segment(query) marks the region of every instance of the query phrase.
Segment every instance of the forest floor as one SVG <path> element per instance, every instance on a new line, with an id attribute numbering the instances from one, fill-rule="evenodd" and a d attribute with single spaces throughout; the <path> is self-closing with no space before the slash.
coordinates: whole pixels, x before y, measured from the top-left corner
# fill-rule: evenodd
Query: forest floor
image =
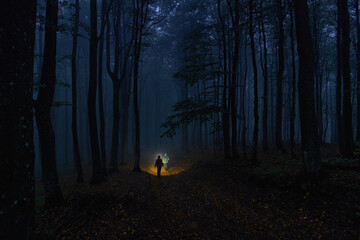
<path id="1" fill-rule="evenodd" d="M 266 154 L 259 154 L 261 165 L 253 168 L 247 160 L 232 160 L 224 162 L 221 157 L 209 152 L 202 154 L 198 152 L 174 156 L 170 155 L 171 160 L 168 171 L 163 172 L 166 176 L 154 177 L 153 160 L 143 164 L 143 173 L 133 173 L 130 166 L 122 166 L 119 173 L 108 176 L 106 182 L 97 185 L 83 184 L 74 184 L 74 176 L 61 176 L 60 180 L 66 203 L 62 206 L 46 210 L 41 208 L 41 186 L 38 192 L 37 211 L 35 219 L 35 239 L 161 239 L 360 239 L 360 175 L 358 163 L 338 158 L 336 147 L 327 146 L 321 151 L 326 167 L 318 179 L 308 180 L 301 172 L 301 161 L 292 160 L 290 154 L 282 154 L 276 151 L 270 151 Z"/>

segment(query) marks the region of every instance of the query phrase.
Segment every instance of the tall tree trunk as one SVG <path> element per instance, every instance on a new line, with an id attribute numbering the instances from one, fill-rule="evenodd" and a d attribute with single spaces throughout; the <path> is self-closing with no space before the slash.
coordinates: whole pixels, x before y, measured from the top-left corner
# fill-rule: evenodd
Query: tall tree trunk
<path id="1" fill-rule="evenodd" d="M 97 36 L 97 0 L 90 0 L 90 47 L 89 51 L 90 55 L 89 58 L 90 62 L 89 73 L 89 80 L 88 103 L 88 114 L 89 122 L 90 140 L 91 150 L 92 172 L 92 178 L 91 182 L 94 184 L 99 183 L 104 181 L 104 177 L 101 165 L 100 155 L 97 126 L 96 111 L 96 99 L 97 77 L 97 43 L 98 45 Z"/>
<path id="2" fill-rule="evenodd" d="M 295 117 L 296 97 L 296 73 L 295 58 L 295 54 L 294 33 L 294 28 L 293 9 L 293 5 L 290 10 L 290 31 L 291 49 L 291 53 L 292 73 L 292 94 L 291 101 L 290 122 L 290 145 L 292 157 L 295 158 Z"/>
<path id="3" fill-rule="evenodd" d="M 360 23 L 359 4 L 359 0 L 355 0 L 355 6 L 356 20 L 357 38 L 356 57 L 357 65 L 356 63 L 357 81 L 357 123 L 356 141 L 359 142 L 360 140 Z"/>
<path id="4" fill-rule="evenodd" d="M 242 99 L 241 104 L 242 111 L 241 115 L 243 119 L 242 118 L 243 123 L 242 136 L 242 140 L 243 158 L 245 159 L 247 158 L 246 143 L 246 133 L 247 129 L 246 124 L 247 123 L 246 118 L 246 105 L 245 100 L 247 77 L 248 64 L 247 53 L 247 37 L 245 38 L 244 49 L 244 74 L 243 87 L 243 91 L 241 95 Z"/>
<path id="5" fill-rule="evenodd" d="M 133 93 L 134 91 L 133 99 L 134 107 L 135 129 L 135 158 L 133 172 L 141 172 L 140 165 L 140 119 L 139 115 L 138 92 L 138 87 L 139 67 L 141 52 L 143 33 L 147 19 L 148 10 L 149 6 L 149 0 L 136 0 L 135 8 L 134 25 L 135 23 L 134 46 L 134 85 Z"/>
<path id="6" fill-rule="evenodd" d="M 120 120 L 120 109 L 119 111 L 120 103 L 120 85 L 119 81 L 115 80 L 113 86 L 113 122 L 112 141 L 111 150 L 110 167 L 109 172 L 111 173 L 118 172 L 118 152 L 119 140 Z"/>
<path id="7" fill-rule="evenodd" d="M 50 116 L 50 112 L 53 102 L 56 79 L 56 43 L 58 19 L 58 0 L 46 0 L 46 18 L 45 35 L 44 56 L 44 60 L 40 84 L 45 87 L 39 88 L 38 96 L 35 106 L 35 116 L 38 130 L 41 149 L 42 180 L 44 185 L 45 197 L 45 206 L 50 207 L 59 204 L 64 200 L 58 183 L 58 179 L 56 163 L 55 142 L 55 137 Z"/>
<path id="8" fill-rule="evenodd" d="M 188 150 L 188 124 L 184 123 L 182 126 L 182 150 L 187 152 Z M 182 95 L 183 100 L 186 100 L 188 96 L 188 86 L 185 80 L 182 86 L 182 90 L 183 96 Z"/>
<path id="9" fill-rule="evenodd" d="M 43 30 L 44 26 L 41 26 L 44 24 L 41 24 L 38 28 L 38 54 L 41 55 L 43 54 Z M 41 57 L 39 57 L 37 63 L 37 69 L 38 79 L 39 83 L 41 79 L 41 74 L 43 62 L 43 58 Z M 36 14 L 38 15 L 42 14 L 40 13 Z M 36 43 L 36 40 L 35 41 Z"/>
<path id="10" fill-rule="evenodd" d="M 200 115 L 199 124 L 199 129 L 198 127 L 199 133 L 198 131 L 199 135 L 198 145 L 202 152 L 203 152 L 203 135 L 202 122 L 201 117 Z M 201 96 L 200 81 L 197 81 L 197 98 L 198 102 L 201 102 Z"/>
<path id="11" fill-rule="evenodd" d="M 121 90 L 122 102 L 122 108 L 123 112 L 122 117 L 123 115 L 122 122 L 122 138 L 121 145 L 122 151 L 121 164 L 123 164 L 128 161 L 128 147 L 129 149 L 128 142 L 128 131 L 129 111 L 129 102 L 130 96 L 131 78 L 130 73 L 124 80 Z"/>
<path id="12" fill-rule="evenodd" d="M 283 0 L 277 0 L 278 22 L 278 60 L 279 66 L 277 74 L 276 105 L 276 123 L 275 142 L 278 149 L 284 151 L 282 140 L 282 118 L 283 98 L 283 91 L 282 86 L 283 82 L 284 64 L 284 29 L 283 25 L 284 19 L 284 9 Z"/>
<path id="13" fill-rule="evenodd" d="M 208 128 L 207 121 L 205 121 L 204 126 L 204 133 L 205 131 L 204 138 L 204 148 L 207 149 L 208 149 Z M 204 94 L 203 98 L 205 102 L 207 100 L 206 85 L 206 81 L 203 81 L 203 90 Z M 211 53 L 210 56 L 211 58 Z M 215 135 L 215 132 L 214 133 Z"/>
<path id="14" fill-rule="evenodd" d="M 184 139 L 184 149 L 187 153 L 189 151 L 188 136 L 188 130 L 189 124 L 187 123 L 185 123 L 184 134 L 185 134 Z M 189 98 L 188 97 L 188 85 L 189 84 L 185 83 L 185 99 Z"/>
<path id="15" fill-rule="evenodd" d="M 302 146 L 302 150 L 304 169 L 307 173 L 316 174 L 321 170 L 320 146 L 319 148 L 320 143 L 319 139 L 315 112 L 314 91 L 314 57 L 312 40 L 310 30 L 309 15 L 309 11 L 307 3 L 307 0 L 295 0 L 295 18 L 299 60 L 299 78 L 298 82 L 299 96 L 299 104 L 301 128 Z"/>
<path id="16" fill-rule="evenodd" d="M 128 151 L 129 147 L 128 138 L 129 109 L 130 96 L 131 86 L 131 76 L 133 64 L 131 63 L 129 68 L 127 64 L 130 53 L 132 49 L 132 42 L 131 42 L 126 53 L 121 57 L 125 60 L 123 62 L 122 81 L 121 95 L 122 103 L 122 125 L 121 138 L 122 136 L 121 143 L 121 153 L 120 164 L 123 164 L 128 161 Z M 129 40 L 128 34 L 129 30 L 125 28 L 122 33 L 122 42 L 132 41 L 132 35 Z M 122 24 L 125 24 L 125 17 L 126 16 L 122 15 Z"/>
<path id="17" fill-rule="evenodd" d="M 113 120 L 112 143 L 111 149 L 110 168 L 110 172 L 117 172 L 118 170 L 119 139 L 120 127 L 120 87 L 122 83 L 128 76 L 127 70 L 127 65 L 130 52 L 132 48 L 132 43 L 131 41 L 127 48 L 127 52 L 123 55 L 121 53 L 120 46 L 121 6 L 122 2 L 118 1 L 116 3 L 115 15 L 114 36 L 114 54 L 115 62 L 113 71 L 111 71 L 110 64 L 110 22 L 107 23 L 106 43 L 107 63 L 107 69 L 108 73 L 112 80 L 113 84 L 113 113 L 114 117 Z M 122 151 L 121 163 L 124 163 L 124 157 L 127 157 L 127 153 L 128 143 L 127 141 L 128 109 L 130 85 L 126 82 L 123 87 L 122 96 L 124 117 L 123 121 L 122 128 L 123 135 L 121 145 Z M 122 40 L 125 42 L 124 34 L 122 34 Z M 120 59 L 124 60 L 123 61 L 120 67 Z M 121 75 L 119 73 L 121 67 Z"/>
<path id="18" fill-rule="evenodd" d="M 263 111 L 263 139 L 262 148 L 265 153 L 268 149 L 268 116 L 268 66 L 267 47 L 267 43 L 264 24 L 264 18 L 263 14 L 262 1 L 260 1 L 260 5 L 261 23 L 261 29 L 264 48 L 264 62 L 262 65 L 262 58 L 261 60 L 264 83 L 263 102 L 264 106 Z"/>
<path id="19" fill-rule="evenodd" d="M 253 139 L 253 143 L 252 160 L 253 164 L 257 164 L 258 162 L 257 156 L 258 138 L 258 123 L 259 119 L 258 112 L 258 89 L 257 68 L 256 62 L 255 43 L 254 39 L 253 18 L 253 0 L 250 0 L 249 4 L 250 6 L 249 10 L 250 14 L 249 23 L 249 29 L 250 41 L 252 57 L 253 72 L 254 84 L 254 122 Z"/>
<path id="20" fill-rule="evenodd" d="M 110 24 L 108 20 L 107 24 L 106 41 L 107 71 L 113 83 L 113 120 L 112 139 L 110 159 L 110 166 L 109 173 L 118 172 L 118 162 L 119 142 L 120 120 L 120 91 L 121 79 L 119 78 L 120 58 L 120 48 L 119 44 L 120 40 L 119 32 L 120 24 L 120 14 L 121 16 L 120 5 L 121 4 L 118 0 L 115 5 L 115 9 L 114 39 L 114 68 L 112 72 L 110 65 Z"/>
<path id="21" fill-rule="evenodd" d="M 270 83 L 270 123 L 271 129 L 270 136 L 271 142 L 274 142 L 275 133 L 275 129 L 274 106 L 274 84 L 273 77 L 271 77 L 270 80 L 271 80 Z M 275 56 L 274 57 L 275 59 Z"/>
<path id="22" fill-rule="evenodd" d="M 20 1 L 1 1 L 0 6 L 0 65 L 2 70 L 0 72 L 0 83 L 1 81 L 0 94 L 1 97 L 0 106 L 0 194 L 2 197 L 0 205 L 0 239 L 22 239 L 27 240 L 32 239 L 33 230 L 34 198 L 34 147 L 33 138 L 34 134 L 33 113 L 33 82 L 34 50 L 36 15 L 36 0 L 24 0 Z"/>
<path id="23" fill-rule="evenodd" d="M 347 0 L 339 0 L 342 8 L 338 9 L 342 12 L 342 19 L 341 23 L 342 31 L 341 30 L 342 36 L 342 60 L 343 88 L 343 141 L 344 151 L 343 156 L 349 158 L 353 158 L 354 156 L 353 152 L 354 148 L 353 136 L 352 121 L 351 89 L 350 68 L 350 24 L 349 17 L 348 4 Z"/>
<path id="24" fill-rule="evenodd" d="M 328 88 L 329 76 L 328 65 L 326 62 L 325 72 L 326 76 L 325 93 L 325 125 L 324 130 L 323 143 L 326 143 L 327 135 L 328 126 L 329 120 L 328 101 L 328 97 L 329 95 L 328 90 L 329 92 Z M 331 89 L 330 92 L 331 94 Z"/>
<path id="25" fill-rule="evenodd" d="M 238 71 L 238 62 L 239 56 L 240 38 L 239 20 L 240 8 L 240 4 L 239 0 L 235 0 L 234 16 L 235 16 L 233 23 L 234 35 L 234 47 L 232 67 L 231 83 L 230 90 L 231 123 L 232 127 L 232 145 L 231 143 L 232 151 L 232 158 L 235 159 L 239 158 L 239 156 L 237 148 L 237 120 L 236 97 L 236 86 Z"/>
<path id="26" fill-rule="evenodd" d="M 313 18 L 313 33 L 312 33 L 314 45 L 314 52 L 315 62 L 314 66 L 315 76 L 315 84 L 316 88 L 315 91 L 316 95 L 315 99 L 316 105 L 316 110 L 320 140 L 321 141 L 323 133 L 322 114 L 322 107 L 321 80 L 322 82 L 319 66 L 320 60 L 319 43 L 318 22 L 318 14 L 317 10 L 319 6 L 318 1 L 316 0 L 312 0 Z"/>
<path id="27" fill-rule="evenodd" d="M 341 1 L 339 0 L 337 1 L 338 13 L 337 34 L 337 75 L 336 96 L 336 115 L 338 135 L 338 140 L 340 151 L 342 154 L 344 151 L 343 141 L 342 120 L 342 97 L 341 99 L 342 93 L 342 47 L 341 49 L 342 43 L 342 33 L 341 35 L 342 29 L 341 25 L 342 19 L 342 15 L 340 10 L 341 6 L 340 7 Z"/>
<path id="28" fill-rule="evenodd" d="M 229 159 L 230 157 L 230 144 L 229 123 L 229 114 L 227 104 L 227 81 L 228 77 L 227 72 L 227 48 L 226 43 L 225 26 L 225 22 L 221 14 L 221 5 L 220 0 L 218 0 L 218 13 L 221 24 L 221 30 L 223 54 L 223 67 L 224 71 L 223 82 L 223 87 L 222 108 L 222 125 L 223 129 L 224 147 L 224 151 L 225 159 Z"/>
<path id="29" fill-rule="evenodd" d="M 80 8 L 79 4 L 79 0 L 75 0 L 75 13 L 74 24 L 73 37 L 72 56 L 71 60 L 72 70 L 72 124 L 73 146 L 73 153 L 75 169 L 77 174 L 77 182 L 80 183 L 84 182 L 82 167 L 81 162 L 79 146 L 77 128 L 77 67 L 76 63 L 77 59 L 77 45 L 78 39 L 79 17 Z"/>
<path id="30" fill-rule="evenodd" d="M 134 68 L 134 94 L 133 99 L 134 103 L 134 107 L 135 127 L 135 158 L 134 167 L 133 171 L 138 172 L 140 172 L 140 122 L 139 116 L 138 97 L 138 73 L 140 56 L 135 57 Z"/>
<path id="31" fill-rule="evenodd" d="M 102 170 L 104 175 L 107 175 L 106 157 L 105 144 L 105 123 L 104 114 L 103 93 L 103 57 L 104 43 L 104 39 L 103 35 L 101 35 L 99 41 L 99 51 L 98 49 L 99 54 L 98 67 L 98 92 L 99 110 L 100 132 L 100 153 Z M 106 9 L 107 5 L 107 1 L 102 1 L 101 12 L 101 27 L 104 28 L 105 22 Z"/>

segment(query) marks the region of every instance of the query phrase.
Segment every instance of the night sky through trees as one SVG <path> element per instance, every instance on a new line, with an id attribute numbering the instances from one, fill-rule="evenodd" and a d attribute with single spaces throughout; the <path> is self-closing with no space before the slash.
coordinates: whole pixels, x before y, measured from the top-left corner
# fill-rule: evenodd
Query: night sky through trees
<path id="1" fill-rule="evenodd" d="M 302 239 L 360 239 L 360 27 L 359 0 L 57 0 L 2 0 L 0 7 L 0 239 L 22 240 L 31 239 Z"/>

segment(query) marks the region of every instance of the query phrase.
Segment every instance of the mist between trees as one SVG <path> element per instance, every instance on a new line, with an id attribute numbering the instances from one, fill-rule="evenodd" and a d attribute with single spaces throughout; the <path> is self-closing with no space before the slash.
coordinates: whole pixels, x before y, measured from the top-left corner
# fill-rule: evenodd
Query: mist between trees
<path id="1" fill-rule="evenodd" d="M 321 169 L 319 146 L 326 143 L 338 143 L 343 157 L 354 158 L 355 140 L 360 141 L 360 73 L 360 33 L 358 0 L 343 1 L 297 0 L 235 0 L 231 1 L 213 0 L 159 0 L 102 0 L 65 0 L 24 1 L 21 12 L 13 3 L 1 3 L 1 66 L 5 70 L 1 75 L 1 127 L 2 191 L 6 204 L 1 213 L 10 216 L 15 199 L 32 213 L 34 171 L 36 179 L 41 179 L 45 189 L 45 204 L 52 207 L 63 200 L 58 181 L 58 173 L 77 171 L 77 182 L 84 182 L 83 169 L 92 167 L 92 184 L 103 182 L 106 175 L 118 171 L 120 164 L 133 164 L 135 171 L 141 171 L 142 151 L 154 151 L 180 148 L 185 151 L 199 149 L 223 153 L 225 159 L 251 159 L 253 164 L 260 164 L 257 153 L 274 147 L 283 152 L 291 152 L 294 158 L 303 159 L 304 171 L 316 175 Z M 295 156 L 295 144 L 302 144 L 302 156 Z M 24 224 L 24 237 L 31 226 Z M 16 180 L 12 179 L 13 174 L 20 177 Z M 19 30 L 12 31 L 15 23 Z M 23 216 L 20 221 L 28 222 Z"/>

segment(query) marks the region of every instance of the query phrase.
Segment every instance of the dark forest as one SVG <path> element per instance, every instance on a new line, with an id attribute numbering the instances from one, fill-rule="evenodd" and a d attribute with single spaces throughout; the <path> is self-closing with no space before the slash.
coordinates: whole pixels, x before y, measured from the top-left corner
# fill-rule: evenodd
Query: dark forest
<path id="1" fill-rule="evenodd" d="M 360 0 L 58 0 L 0 0 L 0 240 L 80 239 L 294 239 L 360 239 Z"/>

